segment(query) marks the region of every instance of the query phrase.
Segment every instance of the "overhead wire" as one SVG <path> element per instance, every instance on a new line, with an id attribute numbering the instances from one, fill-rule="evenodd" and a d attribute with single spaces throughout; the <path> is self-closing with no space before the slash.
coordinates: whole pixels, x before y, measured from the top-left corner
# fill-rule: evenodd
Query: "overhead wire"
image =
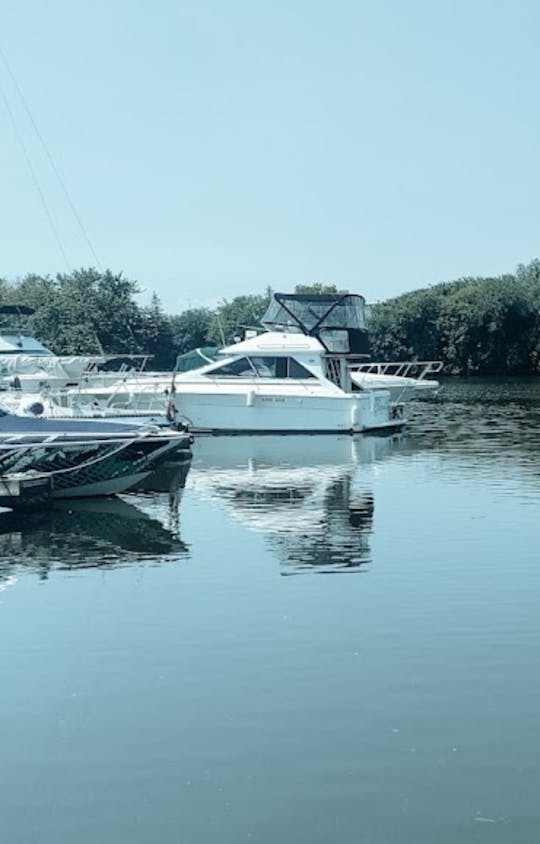
<path id="1" fill-rule="evenodd" d="M 22 151 L 35 189 L 38 194 L 47 219 L 55 240 L 68 270 L 71 270 L 71 265 L 65 250 L 51 211 L 48 205 L 35 170 L 33 165 L 21 132 L 19 130 L 15 116 L 3 87 L 0 84 L 0 93 L 11 122 L 14 132 Z"/>
<path id="2" fill-rule="evenodd" d="M 52 155 L 41 133 L 26 99 L 11 68 L 4 51 L 0 44 L 0 58 L 9 76 L 18 95 L 24 110 L 40 143 L 69 207 L 80 230 L 83 238 L 95 262 L 98 269 L 102 272 L 102 265 L 90 238 L 87 230 L 74 204 L 66 184 L 59 171 Z M 25 156 L 29 159 L 25 152 Z"/>

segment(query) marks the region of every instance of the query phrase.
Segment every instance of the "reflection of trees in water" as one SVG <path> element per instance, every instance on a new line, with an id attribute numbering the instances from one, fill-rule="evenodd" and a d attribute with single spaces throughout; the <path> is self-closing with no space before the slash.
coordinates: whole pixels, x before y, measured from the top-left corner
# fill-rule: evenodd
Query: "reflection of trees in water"
<path id="1" fill-rule="evenodd" d="M 12 577 L 15 569 L 21 567 L 38 573 L 45 579 L 51 569 L 92 568 L 110 568 L 143 560 L 162 561 L 170 557 L 179 558 L 189 557 L 189 548 L 179 537 L 179 504 L 189 465 L 170 467 L 168 471 L 147 484 L 147 488 L 158 489 L 169 495 L 163 503 L 167 522 L 166 528 L 159 519 L 151 517 L 128 500 L 115 498 L 68 500 L 55 502 L 52 508 L 41 512 L 21 514 L 10 512 L 0 513 L 0 583 Z"/>

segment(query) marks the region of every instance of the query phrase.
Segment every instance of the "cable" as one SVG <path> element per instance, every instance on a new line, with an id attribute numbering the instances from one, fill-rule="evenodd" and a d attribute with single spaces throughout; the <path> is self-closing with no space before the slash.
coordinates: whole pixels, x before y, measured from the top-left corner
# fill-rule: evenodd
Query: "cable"
<path id="1" fill-rule="evenodd" d="M 20 145 L 30 173 L 35 188 L 39 196 L 55 240 L 62 255 L 68 271 L 72 269 L 52 215 L 45 198 L 22 136 L 19 130 L 12 110 L 4 90 L 0 85 L 0 93 L 10 118 L 15 135 Z"/>
<path id="2" fill-rule="evenodd" d="M 12 70 L 8 62 L 5 53 L 0 45 L 0 58 L 4 65 L 11 79 L 25 111 L 30 121 L 36 135 L 46 155 L 52 170 L 59 184 L 67 202 L 79 227 L 83 237 L 94 259 L 99 270 L 102 271 L 102 265 L 99 259 L 85 227 L 80 216 L 77 211 L 64 181 L 57 167 L 45 141 L 38 127 L 28 104 Z"/>

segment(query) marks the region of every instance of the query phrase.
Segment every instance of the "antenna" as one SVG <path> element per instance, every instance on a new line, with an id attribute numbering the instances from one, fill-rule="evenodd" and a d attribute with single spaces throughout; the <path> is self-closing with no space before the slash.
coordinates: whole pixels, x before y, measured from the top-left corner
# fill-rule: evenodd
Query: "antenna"
<path id="1" fill-rule="evenodd" d="M 225 345 L 226 347 L 226 342 L 224 333 L 222 325 L 220 319 L 219 315 L 216 311 L 215 318 L 217 323 L 221 338 L 223 348 Z"/>

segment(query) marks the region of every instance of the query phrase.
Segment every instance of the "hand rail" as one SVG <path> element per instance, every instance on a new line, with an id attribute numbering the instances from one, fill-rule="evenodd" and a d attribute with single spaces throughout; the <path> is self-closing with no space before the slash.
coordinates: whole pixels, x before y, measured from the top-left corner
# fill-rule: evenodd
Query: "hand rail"
<path id="1" fill-rule="evenodd" d="M 413 377 L 417 380 L 422 380 L 428 375 L 439 374 L 443 368 L 443 361 L 369 361 L 352 365 L 352 370 L 356 372 L 362 372 L 367 374 L 386 375 L 392 375 L 398 377 Z"/>

